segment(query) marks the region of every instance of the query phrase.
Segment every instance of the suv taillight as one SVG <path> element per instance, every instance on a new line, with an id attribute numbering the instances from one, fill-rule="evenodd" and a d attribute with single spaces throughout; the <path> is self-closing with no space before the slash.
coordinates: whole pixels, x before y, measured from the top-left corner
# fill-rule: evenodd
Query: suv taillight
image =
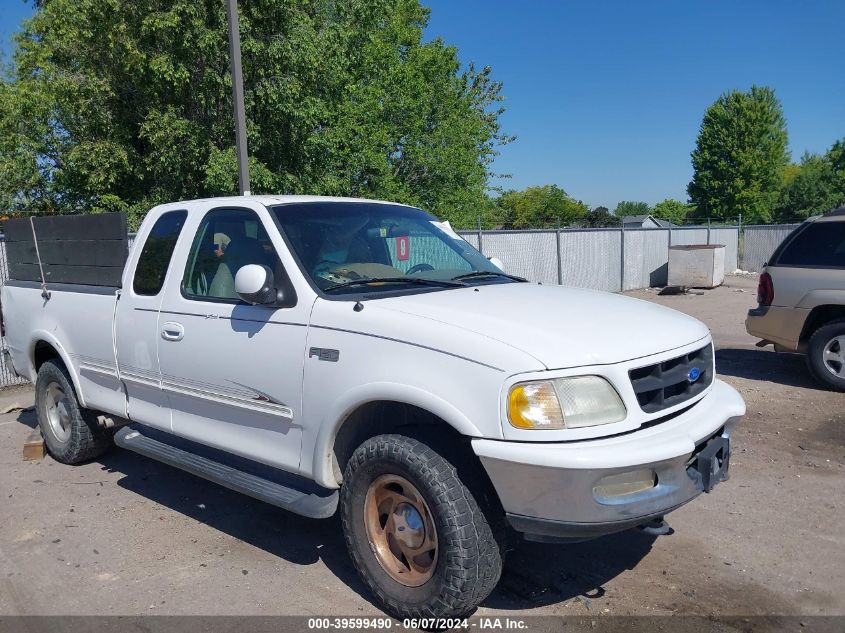
<path id="1" fill-rule="evenodd" d="M 768 271 L 761 274 L 758 285 L 757 302 L 762 306 L 769 306 L 772 304 L 774 297 L 774 291 L 772 279 Z"/>

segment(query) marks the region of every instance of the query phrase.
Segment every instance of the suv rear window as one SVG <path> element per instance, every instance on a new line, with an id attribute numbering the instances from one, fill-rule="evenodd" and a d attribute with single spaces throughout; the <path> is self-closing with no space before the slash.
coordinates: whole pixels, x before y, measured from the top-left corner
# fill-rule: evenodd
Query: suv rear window
<path id="1" fill-rule="evenodd" d="M 808 226 L 786 245 L 785 249 L 779 256 L 775 265 L 786 266 L 811 267 L 845 268 L 845 222 L 817 222 Z"/>

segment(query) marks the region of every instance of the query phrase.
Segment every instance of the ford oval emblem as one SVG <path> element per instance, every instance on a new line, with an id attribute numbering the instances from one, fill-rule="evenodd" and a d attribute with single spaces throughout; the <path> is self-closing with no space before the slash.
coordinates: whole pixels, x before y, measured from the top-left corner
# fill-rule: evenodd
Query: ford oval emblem
<path id="1" fill-rule="evenodd" d="M 687 375 L 688 381 L 692 383 L 696 381 L 700 378 L 702 372 L 698 367 L 694 367 L 689 370 Z"/>

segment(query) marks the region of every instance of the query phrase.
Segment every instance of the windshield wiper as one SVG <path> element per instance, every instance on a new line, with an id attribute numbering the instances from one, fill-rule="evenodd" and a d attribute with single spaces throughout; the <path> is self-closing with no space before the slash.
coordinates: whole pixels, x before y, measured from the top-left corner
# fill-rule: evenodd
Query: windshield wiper
<path id="1" fill-rule="evenodd" d="M 475 271 L 463 274 L 450 278 L 454 281 L 494 276 L 507 278 L 517 282 L 527 282 L 527 279 L 517 276 L 495 271 Z"/>
<path id="2" fill-rule="evenodd" d="M 363 278 L 332 285 L 322 290 L 328 292 L 338 289 L 363 285 L 383 283 L 404 283 L 445 287 L 461 287 L 466 285 L 454 280 L 437 280 L 418 277 L 400 276 L 402 277 L 395 277 Z"/>

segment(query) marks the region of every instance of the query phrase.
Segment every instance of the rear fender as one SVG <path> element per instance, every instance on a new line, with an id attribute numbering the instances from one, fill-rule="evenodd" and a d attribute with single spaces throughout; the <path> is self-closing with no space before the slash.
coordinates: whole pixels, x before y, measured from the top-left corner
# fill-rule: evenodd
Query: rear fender
<path id="1" fill-rule="evenodd" d="M 813 290 L 809 292 L 802 298 L 797 307 L 807 309 L 811 309 L 823 305 L 841 305 L 845 306 L 845 288 L 841 289 L 823 289 Z"/>
<path id="2" fill-rule="evenodd" d="M 27 370 L 29 374 L 31 382 L 35 384 L 37 377 L 37 372 L 35 364 L 35 351 L 36 345 L 40 342 L 44 342 L 48 344 L 55 350 L 62 361 L 71 379 L 80 406 L 84 408 L 86 405 L 76 369 L 71 361 L 70 355 L 54 335 L 44 330 L 35 330 L 32 335 L 28 349 L 27 361 L 28 365 Z"/>

